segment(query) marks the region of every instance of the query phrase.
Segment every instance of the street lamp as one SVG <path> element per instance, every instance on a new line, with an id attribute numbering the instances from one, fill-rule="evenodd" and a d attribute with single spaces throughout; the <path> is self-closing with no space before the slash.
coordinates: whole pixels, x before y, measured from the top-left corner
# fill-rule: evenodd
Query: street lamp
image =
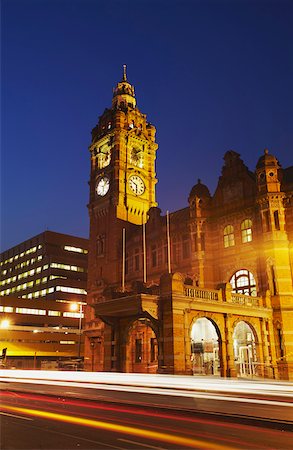
<path id="1" fill-rule="evenodd" d="M 4 321 L 3 319 L 0 325 L 0 328 L 4 329 L 8 329 L 10 325 L 10 321 L 8 319 L 4 319 Z"/>
<path id="2" fill-rule="evenodd" d="M 80 301 L 79 303 L 71 303 L 70 308 L 72 311 L 76 311 L 79 310 L 79 334 L 78 351 L 78 358 L 80 358 L 81 354 L 81 343 L 82 325 L 82 321 L 83 305 Z"/>

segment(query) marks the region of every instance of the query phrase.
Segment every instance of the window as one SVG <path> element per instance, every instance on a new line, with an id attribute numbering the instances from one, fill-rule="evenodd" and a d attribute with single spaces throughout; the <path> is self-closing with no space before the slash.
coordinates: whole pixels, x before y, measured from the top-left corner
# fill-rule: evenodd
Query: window
<path id="1" fill-rule="evenodd" d="M 135 361 L 136 363 L 140 363 L 142 360 L 142 339 L 136 339 L 135 344 Z"/>
<path id="2" fill-rule="evenodd" d="M 61 316 L 61 312 L 60 311 L 48 310 L 48 316 Z"/>
<path id="3" fill-rule="evenodd" d="M 275 228 L 276 230 L 280 230 L 279 214 L 278 211 L 274 211 L 274 220 Z"/>
<path id="4" fill-rule="evenodd" d="M 33 309 L 27 308 L 22 308 L 16 307 L 15 312 L 20 314 L 24 314 L 41 315 L 46 315 L 46 310 Z"/>
<path id="5" fill-rule="evenodd" d="M 252 221 L 249 219 L 245 219 L 241 224 L 241 229 L 242 243 L 252 242 Z"/>
<path id="6" fill-rule="evenodd" d="M 72 246 L 70 246 L 66 245 L 65 247 L 64 245 L 64 250 L 70 251 L 73 252 L 87 254 L 88 252 L 88 250 Z"/>
<path id="7" fill-rule="evenodd" d="M 256 296 L 256 284 L 255 279 L 252 273 L 245 269 L 243 269 L 238 271 L 234 274 L 230 280 L 230 284 L 232 285 L 232 290 L 236 293 L 254 296 Z"/>
<path id="8" fill-rule="evenodd" d="M 234 227 L 231 225 L 227 225 L 224 229 L 224 247 L 227 248 L 235 245 L 234 234 Z"/>
<path id="9" fill-rule="evenodd" d="M 57 286 L 56 289 L 56 291 L 67 292 L 67 293 L 78 294 L 82 294 L 86 295 L 86 290 L 78 288 L 63 286 Z"/>

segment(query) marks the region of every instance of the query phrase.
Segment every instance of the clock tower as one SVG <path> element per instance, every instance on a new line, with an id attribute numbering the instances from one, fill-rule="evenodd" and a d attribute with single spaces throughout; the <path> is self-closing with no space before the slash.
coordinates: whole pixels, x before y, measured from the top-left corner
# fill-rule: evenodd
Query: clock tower
<path id="1" fill-rule="evenodd" d="M 157 206 L 155 198 L 155 186 L 157 182 L 155 171 L 155 164 L 157 145 L 155 141 L 155 127 L 148 122 L 145 115 L 137 108 L 134 88 L 127 79 L 126 66 L 124 66 L 122 79 L 113 90 L 112 107 L 106 109 L 100 117 L 97 125 L 92 131 L 92 140 L 89 148 L 91 156 L 90 191 L 89 207 L 90 225 L 89 263 L 88 278 L 88 302 L 97 301 L 106 285 L 121 283 L 121 250 L 122 228 L 128 229 L 136 225 L 141 225 L 147 221 L 149 208 Z"/>
<path id="2" fill-rule="evenodd" d="M 112 107 L 105 110 L 98 123 L 92 132 L 92 141 L 90 146 L 91 160 L 90 199 L 90 207 L 96 210 L 106 209 L 111 206 L 115 208 L 115 218 L 139 225 L 146 222 L 148 210 L 157 204 L 155 200 L 155 186 L 156 182 L 155 163 L 157 145 L 155 141 L 155 127 L 147 122 L 146 115 L 140 112 L 136 105 L 134 88 L 127 79 L 126 72 L 126 66 L 124 66 L 122 81 L 117 84 L 113 91 Z"/>

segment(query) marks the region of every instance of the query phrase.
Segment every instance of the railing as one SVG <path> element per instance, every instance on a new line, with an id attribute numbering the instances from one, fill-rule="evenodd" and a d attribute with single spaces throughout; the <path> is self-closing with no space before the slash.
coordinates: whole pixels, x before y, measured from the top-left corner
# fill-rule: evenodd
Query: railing
<path id="1" fill-rule="evenodd" d="M 215 290 L 210 290 L 195 288 L 189 287 L 185 287 L 185 295 L 189 297 L 194 298 L 206 300 L 218 301 L 219 299 L 219 292 Z"/>
<path id="2" fill-rule="evenodd" d="M 232 291 L 231 295 L 232 303 L 248 306 L 254 306 L 259 307 L 260 305 L 260 299 L 257 297 L 248 296 L 248 295 L 233 293 Z"/>

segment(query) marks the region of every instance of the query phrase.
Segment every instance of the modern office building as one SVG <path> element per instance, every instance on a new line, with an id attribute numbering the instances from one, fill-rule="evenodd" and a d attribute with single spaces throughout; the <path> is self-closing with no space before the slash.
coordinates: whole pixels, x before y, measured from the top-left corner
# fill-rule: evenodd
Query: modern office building
<path id="1" fill-rule="evenodd" d="M 69 358 L 77 358 L 83 354 L 83 340 L 81 334 L 82 316 L 86 298 L 87 266 L 88 240 L 81 238 L 50 231 L 46 231 L 6 251 L 1 254 L 0 319 L 0 351 L 6 348 L 6 365 L 18 367 L 55 367 L 60 359 Z M 77 311 L 73 311 L 72 307 L 77 305 Z"/>
<path id="2" fill-rule="evenodd" d="M 226 151 L 222 172 L 214 194 L 199 180 L 191 190 L 184 208 L 163 217 L 156 203 L 155 188 L 157 180 L 155 170 L 156 151 L 155 128 L 138 109 L 133 87 L 128 81 L 124 69 L 123 80 L 114 88 L 112 106 L 104 111 L 92 133 L 89 213 L 90 221 L 89 257 L 86 319 L 85 364 L 88 369 L 133 372 L 160 372 L 180 374 L 206 374 L 218 376 L 253 376 L 293 379 L 293 317 L 292 256 L 293 213 L 292 205 L 293 167 L 282 168 L 276 157 L 267 150 L 256 158 L 256 170 L 250 172 L 236 151 Z M 170 208 L 172 205 L 172 192 L 175 179 L 170 179 Z"/>

